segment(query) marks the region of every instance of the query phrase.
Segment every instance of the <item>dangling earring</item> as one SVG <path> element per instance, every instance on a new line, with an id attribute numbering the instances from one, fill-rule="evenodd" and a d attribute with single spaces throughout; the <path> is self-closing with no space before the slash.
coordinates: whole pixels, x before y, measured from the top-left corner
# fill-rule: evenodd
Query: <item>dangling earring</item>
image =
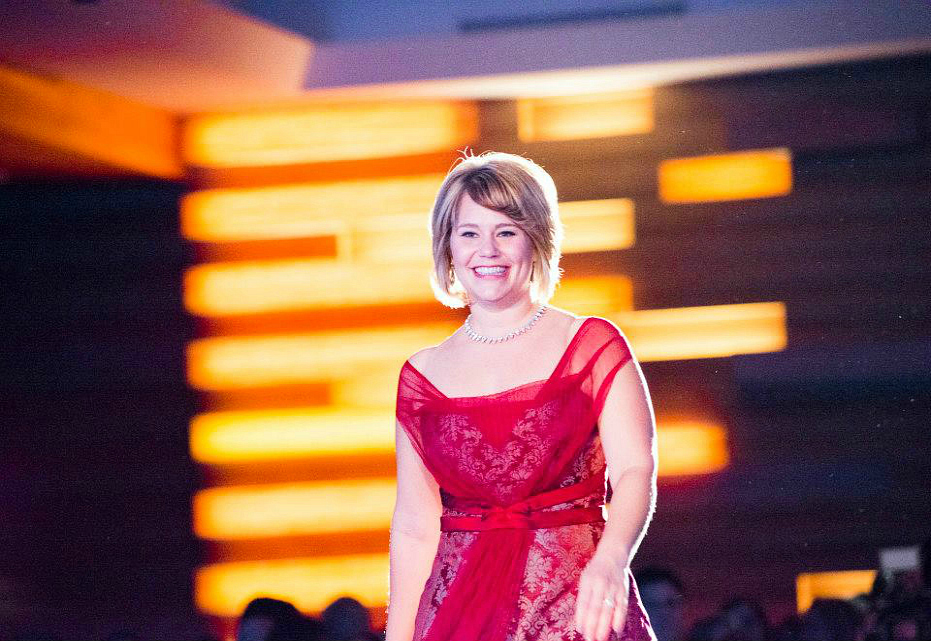
<path id="1" fill-rule="evenodd" d="M 535 263 L 533 263 L 532 266 L 532 270 L 530 278 L 530 282 L 533 282 L 534 278 L 535 268 Z"/>

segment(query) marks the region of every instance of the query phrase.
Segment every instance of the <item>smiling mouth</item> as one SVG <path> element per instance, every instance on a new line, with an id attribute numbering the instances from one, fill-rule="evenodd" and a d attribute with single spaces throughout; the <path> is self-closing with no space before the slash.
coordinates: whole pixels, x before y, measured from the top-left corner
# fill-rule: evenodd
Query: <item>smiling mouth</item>
<path id="1" fill-rule="evenodd" d="M 505 276 L 509 268 L 507 267 L 498 267 L 496 268 L 473 268 L 474 273 L 480 278 L 495 277 Z"/>

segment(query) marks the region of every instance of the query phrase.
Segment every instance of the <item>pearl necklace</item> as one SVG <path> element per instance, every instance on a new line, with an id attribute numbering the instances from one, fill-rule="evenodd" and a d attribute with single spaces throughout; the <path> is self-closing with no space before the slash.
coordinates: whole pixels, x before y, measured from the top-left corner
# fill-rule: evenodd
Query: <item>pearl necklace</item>
<path id="1" fill-rule="evenodd" d="M 492 338 L 480 335 L 472 327 L 470 321 L 472 314 L 469 314 L 464 323 L 465 330 L 469 337 L 474 341 L 486 343 L 498 343 L 508 340 L 528 331 L 547 310 L 547 306 L 543 305 L 523 327 L 510 332 L 504 336 L 497 338 Z"/>

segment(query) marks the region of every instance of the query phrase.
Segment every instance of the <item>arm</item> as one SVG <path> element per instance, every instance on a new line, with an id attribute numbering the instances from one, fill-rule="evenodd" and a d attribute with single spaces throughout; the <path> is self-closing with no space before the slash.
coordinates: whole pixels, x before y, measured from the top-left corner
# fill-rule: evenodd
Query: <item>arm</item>
<path id="1" fill-rule="evenodd" d="M 389 548 L 390 570 L 389 602 L 385 635 L 387 641 L 411 641 L 418 606 L 438 548 L 440 534 L 439 523 L 442 510 L 438 484 L 417 453 L 400 423 L 396 423 L 397 487 L 396 504 L 391 523 Z"/>
<path id="2" fill-rule="evenodd" d="M 599 422 L 599 428 L 613 494 L 604 531 L 593 558 L 583 572 L 576 607 L 576 625 L 587 640 L 605 641 L 611 628 L 620 635 L 626 619 L 629 594 L 628 576 L 630 563 L 644 535 L 655 508 L 657 460 L 653 409 L 644 377 L 636 360 L 632 358 L 619 369 L 608 393 Z M 614 598 L 614 608 L 604 603 L 605 597 Z"/>

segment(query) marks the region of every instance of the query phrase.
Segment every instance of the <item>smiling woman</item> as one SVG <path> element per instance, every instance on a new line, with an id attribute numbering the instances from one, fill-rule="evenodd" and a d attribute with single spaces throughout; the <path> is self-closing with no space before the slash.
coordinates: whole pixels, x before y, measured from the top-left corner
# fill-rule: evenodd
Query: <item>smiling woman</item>
<path id="1" fill-rule="evenodd" d="M 551 177 L 538 165 L 522 157 L 508 154 L 490 153 L 463 159 L 445 179 L 435 202 L 431 225 L 435 269 L 430 282 L 438 299 L 449 307 L 462 307 L 471 303 L 471 293 L 464 285 L 464 279 L 487 277 L 523 286 L 533 303 L 541 303 L 550 299 L 558 283 L 563 229 L 558 211 L 557 192 Z M 479 267 L 499 268 L 497 273 Z"/>
<path id="2" fill-rule="evenodd" d="M 504 214 L 477 203 L 465 192 L 459 204 L 457 221 L 449 242 L 453 270 L 460 281 L 470 280 L 470 290 L 485 300 L 500 300 L 503 296 L 517 297 L 528 296 L 532 277 L 534 252 L 530 236 Z"/>
<path id="3" fill-rule="evenodd" d="M 548 305 L 560 276 L 561 225 L 554 182 L 540 166 L 520 156 L 491 153 L 464 158 L 443 181 L 431 217 L 435 269 L 430 278 L 438 299 L 447 306 L 471 308 L 463 326 L 438 345 L 421 350 L 403 364 L 398 381 L 396 439 L 398 484 L 390 538 L 390 596 L 385 641 L 564 641 L 655 641 L 629 567 L 653 510 L 656 478 L 655 424 L 646 385 L 626 338 L 612 322 L 599 317 L 582 317 Z M 605 519 L 606 481 L 614 499 Z"/>

